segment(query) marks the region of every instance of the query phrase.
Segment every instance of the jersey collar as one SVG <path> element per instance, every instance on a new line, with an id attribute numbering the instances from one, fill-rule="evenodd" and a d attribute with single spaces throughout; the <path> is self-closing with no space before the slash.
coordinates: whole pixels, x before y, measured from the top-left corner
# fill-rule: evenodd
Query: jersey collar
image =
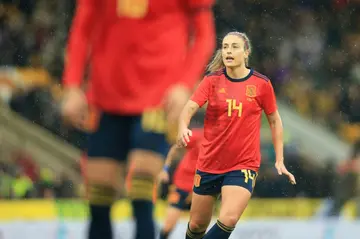
<path id="1" fill-rule="evenodd" d="M 253 74 L 253 70 L 254 69 L 250 68 L 250 71 L 248 75 L 242 78 L 237 78 L 239 79 L 232 78 L 229 76 L 228 75 L 226 71 L 226 68 L 223 69 L 223 70 L 225 77 L 229 80 L 233 82 L 241 82 L 245 81 L 250 78 Z"/>

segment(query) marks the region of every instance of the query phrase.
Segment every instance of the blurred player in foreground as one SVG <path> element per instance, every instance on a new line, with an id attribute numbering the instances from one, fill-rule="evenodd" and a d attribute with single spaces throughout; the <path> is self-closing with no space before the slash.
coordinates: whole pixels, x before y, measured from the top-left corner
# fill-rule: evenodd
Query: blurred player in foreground
<path id="1" fill-rule="evenodd" d="M 203 137 L 203 129 L 193 129 L 193 134 L 191 140 L 186 147 L 186 152 L 180 163 L 177 168 L 174 175 L 174 184 L 171 189 L 170 193 L 168 197 L 169 205 L 163 227 L 160 233 L 160 239 L 167 239 L 169 235 L 176 225 L 177 222 L 181 216 L 182 212 L 190 210 L 192 189 L 193 185 L 193 181 L 196 169 L 196 162 L 198 158 L 201 141 Z M 159 181 L 167 183 L 169 182 L 169 168 L 174 160 L 178 150 L 181 149 L 175 144 L 170 150 L 167 157 L 163 170 L 159 176 Z"/>
<path id="2" fill-rule="evenodd" d="M 82 86 L 86 68 L 89 64 L 89 85 L 94 106 L 101 112 L 98 128 L 91 134 L 88 147 L 87 178 L 91 219 L 89 229 L 89 239 L 109 239 L 113 236 L 110 217 L 110 210 L 115 198 L 117 188 L 124 187 L 120 179 L 124 178 L 126 159 L 130 159 L 132 166 L 131 187 L 127 194 L 132 201 L 133 214 L 136 221 L 136 239 L 153 239 L 155 235 L 155 227 L 153 217 L 153 186 L 163 166 L 163 160 L 170 148 L 165 138 L 168 127 L 166 119 L 175 122 L 187 100 L 194 85 L 201 75 L 214 47 L 214 28 L 212 10 L 213 0 L 136 0 L 78 0 L 77 7 L 71 30 L 67 51 L 67 59 L 64 72 L 63 81 L 66 92 L 63 103 L 63 115 L 77 125 L 86 117 L 87 111 L 86 99 Z"/>
<path id="3" fill-rule="evenodd" d="M 275 166 L 279 175 L 285 174 L 294 185 L 296 178 L 285 168 L 283 154 L 283 131 L 282 122 L 277 107 L 274 92 L 269 79 L 248 67 L 248 60 L 251 52 L 250 41 L 245 34 L 237 32 L 230 32 L 223 38 L 222 47 L 217 53 L 209 66 L 210 75 L 205 77 L 183 110 L 180 119 L 178 144 L 185 147 L 192 139 L 192 131 L 188 129 L 190 120 L 198 109 L 208 102 L 204 125 L 204 141 L 201 146 L 194 183 L 191 211 L 186 238 L 222 239 L 229 238 L 252 195 L 261 159 L 260 150 L 260 133 L 262 110 L 266 113 L 272 132 L 274 146 L 276 154 L 276 161 Z M 204 235 L 210 222 L 216 197 L 221 194 L 221 205 L 220 214 L 216 224 Z"/>
<path id="4" fill-rule="evenodd" d="M 333 217 L 339 217 L 343 208 L 351 199 L 355 199 L 356 207 L 357 205 L 356 217 L 360 219 L 360 194 L 359 196 L 360 190 L 359 181 L 360 175 L 360 141 L 357 141 L 352 147 L 352 151 L 350 156 L 348 160 L 344 160 L 339 166 L 338 171 L 338 178 L 334 192 L 334 196 L 329 209 L 326 216 Z"/>

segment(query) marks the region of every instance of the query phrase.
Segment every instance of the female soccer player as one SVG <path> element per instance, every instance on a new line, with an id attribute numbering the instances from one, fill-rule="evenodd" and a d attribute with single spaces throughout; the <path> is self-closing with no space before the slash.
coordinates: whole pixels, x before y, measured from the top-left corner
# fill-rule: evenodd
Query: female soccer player
<path id="1" fill-rule="evenodd" d="M 248 67 L 248 61 L 251 51 L 250 41 L 244 33 L 230 32 L 224 37 L 221 48 L 217 53 L 208 68 L 211 74 L 205 77 L 183 110 L 180 118 L 178 144 L 180 146 L 185 146 L 191 142 L 192 131 L 188 127 L 190 121 L 195 112 L 208 101 L 204 125 L 204 138 L 197 163 L 197 169 L 194 181 L 193 195 L 190 216 L 186 238 L 222 239 L 229 238 L 235 226 L 246 207 L 253 191 L 260 163 L 260 131 L 262 110 L 266 114 L 272 133 L 274 146 L 276 153 L 276 161 L 275 166 L 279 175 L 285 174 L 290 180 L 295 185 L 295 177 L 285 168 L 283 154 L 283 129 L 281 120 L 277 107 L 274 92 L 269 79 Z M 217 223 L 204 235 L 211 219 L 215 200 L 219 193 L 222 197 L 220 213 Z"/>
<path id="2" fill-rule="evenodd" d="M 176 224 L 180 217 L 182 212 L 190 209 L 191 201 L 191 196 L 193 184 L 193 181 L 196 169 L 196 163 L 199 153 L 200 144 L 203 137 L 203 129 L 194 129 L 191 141 L 186 147 L 186 152 L 182 160 L 178 166 L 175 172 L 174 177 L 174 184 L 168 197 L 170 205 L 168 209 L 163 227 L 160 233 L 160 239 L 167 239 L 169 235 L 176 225 Z M 167 157 L 164 167 L 163 171 L 159 174 L 159 182 L 169 182 L 169 174 L 168 170 L 176 156 L 179 149 L 178 145 L 174 145 L 170 150 Z"/>
<path id="3" fill-rule="evenodd" d="M 133 213 L 136 223 L 136 239 L 155 239 L 155 227 L 153 217 L 153 186 L 160 171 L 169 148 L 166 138 L 167 125 L 166 118 L 172 121 L 176 121 L 193 87 L 212 53 L 214 44 L 214 26 L 211 8 L 215 0 L 100 0 L 77 0 L 77 8 L 70 33 L 63 79 L 66 92 L 63 104 L 63 115 L 74 122 L 79 122 L 87 113 L 86 98 L 83 92 L 83 78 L 88 64 L 90 69 L 89 79 L 94 105 L 101 113 L 98 127 L 90 136 L 88 148 L 87 177 L 89 188 L 90 223 L 88 239 L 109 239 L 113 237 L 110 216 L 110 210 L 116 195 L 116 189 L 123 185 L 119 183 L 124 174 L 127 158 L 132 164 L 131 185 L 128 195 L 132 202 Z"/>

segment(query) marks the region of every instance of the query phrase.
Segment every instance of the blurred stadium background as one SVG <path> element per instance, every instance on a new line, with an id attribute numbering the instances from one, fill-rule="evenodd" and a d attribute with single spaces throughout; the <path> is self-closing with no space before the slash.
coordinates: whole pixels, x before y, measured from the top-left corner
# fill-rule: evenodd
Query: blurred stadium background
<path id="1" fill-rule="evenodd" d="M 214 9 L 218 37 L 231 30 L 245 31 L 252 41 L 254 50 L 250 64 L 271 78 L 276 91 L 285 128 L 285 152 L 287 165 L 296 176 L 298 184 L 294 188 L 283 178 L 277 176 L 273 168 L 274 158 L 270 132 L 265 121 L 262 133 L 262 148 L 263 162 L 253 199 L 235 233 L 231 238 L 292 238 L 337 239 L 357 238 L 360 233 L 360 201 L 359 196 L 360 144 L 360 0 L 272 0 L 218 0 Z M 87 212 L 85 205 L 80 199 L 84 193 L 80 172 L 80 159 L 86 144 L 86 133 L 69 127 L 60 119 L 59 102 L 62 93 L 60 82 L 65 52 L 64 48 L 76 0 L 0 0 L 0 239 L 38 238 L 57 239 L 83 238 Z M 130 210 L 126 200 L 120 200 L 114 209 L 113 215 L 116 220 L 117 233 L 128 239 L 132 229 Z M 158 201 L 156 214 L 160 222 L 164 214 L 165 202 Z M 172 238 L 184 238 L 185 221 L 178 228 Z M 202 122 L 202 112 L 195 121 Z M 166 199 L 166 189 L 160 196 Z"/>

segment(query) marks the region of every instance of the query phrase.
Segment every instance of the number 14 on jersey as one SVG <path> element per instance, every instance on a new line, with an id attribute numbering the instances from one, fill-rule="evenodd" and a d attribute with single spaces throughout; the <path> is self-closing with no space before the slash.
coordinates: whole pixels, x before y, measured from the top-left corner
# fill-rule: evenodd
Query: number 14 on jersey
<path id="1" fill-rule="evenodd" d="M 234 110 L 237 110 L 238 112 L 238 117 L 241 117 L 242 113 L 242 104 L 241 102 L 237 103 L 236 99 L 226 99 L 228 112 L 228 117 L 231 117 Z"/>

